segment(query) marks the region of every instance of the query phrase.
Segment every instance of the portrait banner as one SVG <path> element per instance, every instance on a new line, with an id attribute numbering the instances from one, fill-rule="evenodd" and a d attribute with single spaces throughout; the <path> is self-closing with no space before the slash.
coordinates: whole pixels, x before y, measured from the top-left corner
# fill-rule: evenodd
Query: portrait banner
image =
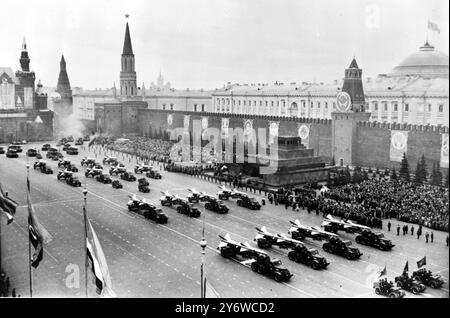
<path id="1" fill-rule="evenodd" d="M 244 121 L 244 139 L 245 141 L 249 141 L 252 137 L 253 131 L 253 120 L 252 120 L 249 119 Z"/>
<path id="2" fill-rule="evenodd" d="M 449 166 L 449 134 L 447 133 L 443 134 L 441 134 L 441 147 L 440 166 L 443 168 L 448 168 Z"/>
<path id="3" fill-rule="evenodd" d="M 185 115 L 184 118 L 184 130 L 189 130 L 190 119 L 190 115 Z"/>
<path id="4" fill-rule="evenodd" d="M 230 118 L 222 118 L 221 123 L 221 129 L 222 137 L 224 138 L 228 138 L 229 119 Z"/>
<path id="5" fill-rule="evenodd" d="M 307 148 L 309 148 L 309 141 L 310 129 L 310 125 L 308 124 L 300 124 L 298 128 L 298 135 L 301 139 L 301 143 Z"/>
<path id="6" fill-rule="evenodd" d="M 173 116 L 172 114 L 168 114 L 167 117 L 167 123 L 169 127 L 172 127 L 173 121 Z"/>
<path id="7" fill-rule="evenodd" d="M 276 137 L 278 137 L 279 127 L 279 123 L 281 122 L 270 122 L 269 127 L 269 144 L 273 144 Z"/>
<path id="8" fill-rule="evenodd" d="M 407 153 L 407 149 L 408 131 L 396 130 L 391 130 L 390 154 L 390 161 L 392 161 L 401 162 L 401 161 L 403 157 L 403 153 Z"/>

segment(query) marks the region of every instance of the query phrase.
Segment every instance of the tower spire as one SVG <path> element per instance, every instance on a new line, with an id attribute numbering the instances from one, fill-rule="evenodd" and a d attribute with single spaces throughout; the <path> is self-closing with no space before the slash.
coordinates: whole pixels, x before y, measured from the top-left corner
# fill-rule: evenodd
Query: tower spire
<path id="1" fill-rule="evenodd" d="M 130 34 L 128 22 L 127 21 L 126 26 L 123 50 L 121 58 L 121 63 L 122 65 L 120 75 L 120 96 L 132 97 L 137 96 L 137 87 L 135 67 L 135 58 L 133 53 Z"/>
<path id="2" fill-rule="evenodd" d="M 29 66 L 30 62 L 30 59 L 28 55 L 25 39 L 25 37 L 23 38 L 22 49 L 20 59 L 19 59 L 22 71 L 27 72 L 31 71 L 30 70 Z"/>
<path id="3" fill-rule="evenodd" d="M 349 68 L 345 70 L 345 77 L 342 89 L 342 91 L 348 93 L 351 99 L 352 106 L 352 110 L 357 111 L 364 111 L 364 107 L 365 101 L 362 80 L 362 71 L 359 67 L 354 56 L 349 67 Z"/>
<path id="4" fill-rule="evenodd" d="M 131 41 L 129 28 L 128 21 L 126 24 L 126 28 L 124 41 L 123 50 L 122 54 L 133 54 L 132 46 Z"/>

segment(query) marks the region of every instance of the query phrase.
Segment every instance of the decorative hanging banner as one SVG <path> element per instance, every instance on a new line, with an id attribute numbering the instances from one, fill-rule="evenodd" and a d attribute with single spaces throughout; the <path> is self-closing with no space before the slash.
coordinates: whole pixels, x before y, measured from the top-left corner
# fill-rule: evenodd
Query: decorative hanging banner
<path id="1" fill-rule="evenodd" d="M 173 123 L 173 116 L 172 114 L 168 114 L 167 117 L 167 124 L 171 127 Z"/>
<path id="2" fill-rule="evenodd" d="M 403 155 L 403 153 L 407 153 L 407 149 L 408 131 L 396 130 L 391 130 L 390 156 L 390 161 L 392 161 L 401 162 Z"/>
<path id="3" fill-rule="evenodd" d="M 189 130 L 190 119 L 190 115 L 185 115 L 184 118 L 184 128 L 185 130 Z"/>
<path id="4" fill-rule="evenodd" d="M 230 118 L 222 118 L 221 125 L 221 127 L 222 137 L 227 138 L 228 138 L 229 119 Z"/>
<path id="5" fill-rule="evenodd" d="M 449 135 L 448 133 L 444 133 L 442 134 L 441 135 L 441 147 L 440 166 L 443 168 L 448 168 L 449 166 Z"/>
<path id="6" fill-rule="evenodd" d="M 253 120 L 248 119 L 250 120 L 244 120 L 244 139 L 245 141 L 249 141 L 252 137 L 253 129 Z"/>
<path id="7" fill-rule="evenodd" d="M 202 117 L 201 126 L 202 124 L 202 129 L 205 130 L 208 128 L 208 117 Z"/>
<path id="8" fill-rule="evenodd" d="M 273 144 L 276 137 L 278 137 L 279 125 L 280 122 L 270 122 L 269 127 L 269 144 Z"/>
<path id="9" fill-rule="evenodd" d="M 298 135 L 301 139 L 301 143 L 307 148 L 309 148 L 309 140 L 310 128 L 308 124 L 300 124 L 298 130 Z"/>

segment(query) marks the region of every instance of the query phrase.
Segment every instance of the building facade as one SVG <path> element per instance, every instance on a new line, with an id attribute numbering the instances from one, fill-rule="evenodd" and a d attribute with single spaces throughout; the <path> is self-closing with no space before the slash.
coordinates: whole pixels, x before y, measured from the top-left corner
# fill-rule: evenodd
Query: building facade
<path id="1" fill-rule="evenodd" d="M 449 56 L 437 50 L 427 42 L 420 49 L 409 56 L 397 66 L 388 74 L 381 74 L 375 79 L 368 78 L 363 82 L 365 106 L 371 113 L 370 120 L 379 122 L 440 125 L 449 126 Z M 283 83 L 267 84 L 253 84 L 249 85 L 229 84 L 225 88 L 212 93 L 212 111 L 217 113 L 240 114 L 260 114 L 287 117 L 301 117 L 331 119 L 332 113 L 336 108 L 335 98 L 342 88 L 342 81 L 336 81 L 332 84 L 292 83 L 287 85 Z"/>
<path id="2" fill-rule="evenodd" d="M 16 140 L 48 140 L 53 138 L 53 112 L 47 108 L 48 96 L 43 90 L 43 86 L 40 81 L 35 88 L 35 73 L 30 70 L 30 60 L 25 39 L 23 40 L 21 55 L 19 59 L 20 65 L 20 69 L 14 73 L 10 67 L 0 67 L 0 143 L 9 142 Z"/>

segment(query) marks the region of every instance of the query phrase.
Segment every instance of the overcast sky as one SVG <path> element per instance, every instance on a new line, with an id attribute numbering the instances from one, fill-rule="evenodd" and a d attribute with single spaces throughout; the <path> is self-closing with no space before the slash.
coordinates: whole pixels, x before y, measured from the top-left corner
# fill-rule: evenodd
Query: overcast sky
<path id="1" fill-rule="evenodd" d="M 126 21 L 124 15 L 128 13 L 138 81 L 138 86 L 155 82 L 159 71 L 176 88 L 217 88 L 228 82 L 250 83 L 297 82 L 308 81 L 329 82 L 342 77 L 354 54 L 365 77 L 373 77 L 380 73 L 387 73 L 405 57 L 416 50 L 425 42 L 428 20 L 438 23 L 441 33 L 429 32 L 429 40 L 438 49 L 449 54 L 449 33 L 448 0 L 212 0 L 38 0 L 1 0 L 0 13 L 1 29 L 0 65 L 18 69 L 22 38 L 26 37 L 32 68 L 45 86 L 56 86 L 61 54 L 65 56 L 71 85 L 90 89 L 111 87 L 114 81 L 119 82 L 120 62 Z"/>

